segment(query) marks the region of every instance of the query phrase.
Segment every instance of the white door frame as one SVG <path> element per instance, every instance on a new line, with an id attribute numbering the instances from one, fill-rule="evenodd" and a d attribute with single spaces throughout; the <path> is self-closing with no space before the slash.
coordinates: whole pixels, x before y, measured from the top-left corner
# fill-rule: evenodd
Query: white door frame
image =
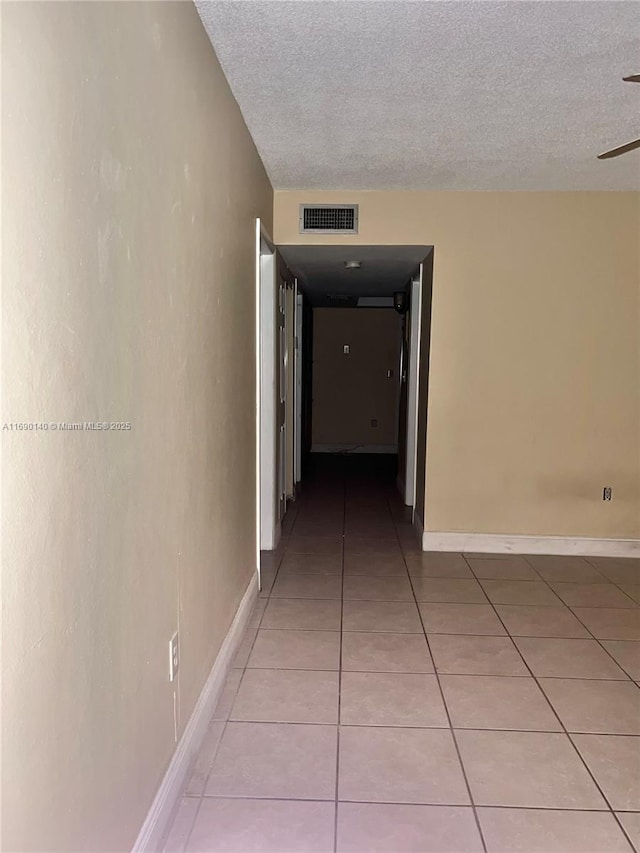
<path id="1" fill-rule="evenodd" d="M 277 382 L 276 369 L 276 301 L 277 297 L 276 280 L 276 258 L 275 247 L 260 220 L 256 218 L 255 251 L 256 255 L 255 310 L 256 336 L 255 340 L 256 358 L 256 548 L 257 571 L 260 580 L 260 550 L 274 550 L 278 543 L 280 526 L 276 510 L 277 470 L 276 431 Z"/>
<path id="2" fill-rule="evenodd" d="M 405 488 L 404 500 L 406 506 L 415 507 L 416 497 L 418 412 L 419 377 L 422 315 L 423 276 L 424 264 L 420 263 L 418 275 L 411 281 L 410 306 L 411 318 L 407 388 L 406 453 Z"/>
<path id="3" fill-rule="evenodd" d="M 294 430 L 294 483 L 298 484 L 301 480 L 302 434 L 302 370 L 303 298 L 298 289 L 298 281 L 296 277 L 294 288 L 295 297 L 294 332 L 294 393 L 295 407 Z"/>

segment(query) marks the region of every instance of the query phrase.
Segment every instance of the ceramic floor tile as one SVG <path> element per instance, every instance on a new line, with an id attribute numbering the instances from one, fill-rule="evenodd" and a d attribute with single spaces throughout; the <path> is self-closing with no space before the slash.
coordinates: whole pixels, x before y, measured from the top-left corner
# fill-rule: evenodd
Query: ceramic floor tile
<path id="1" fill-rule="evenodd" d="M 640 640 L 640 609 L 633 610 L 609 608 L 582 608 L 574 607 L 573 610 L 576 615 L 592 633 L 597 639 L 620 640 Z"/>
<path id="2" fill-rule="evenodd" d="M 424 552 L 417 555 L 410 555 L 405 558 L 411 575 L 426 577 L 457 578 L 464 578 L 475 579 L 472 572 L 462 555 L 457 553 Z"/>
<path id="3" fill-rule="evenodd" d="M 440 680 L 454 728 L 501 729 L 509 730 L 560 731 L 561 727 L 547 700 L 533 678 L 516 678 L 497 676 L 440 675 Z"/>
<path id="4" fill-rule="evenodd" d="M 482 579 L 533 581 L 540 581 L 539 576 L 524 558 L 517 556 L 507 559 L 480 559 L 468 558 L 469 565 L 477 578 Z"/>
<path id="5" fill-rule="evenodd" d="M 412 557 L 419 557 L 423 554 L 421 543 L 416 536 L 398 536 L 403 555 L 405 559 Z"/>
<path id="6" fill-rule="evenodd" d="M 381 537 L 373 540 L 368 536 L 363 536 L 345 535 L 345 556 L 351 556 L 357 554 L 368 556 L 382 555 L 386 557 L 396 557 L 401 554 L 400 544 L 396 537 L 390 538 L 385 538 Z"/>
<path id="7" fill-rule="evenodd" d="M 360 576 L 379 577 L 396 576 L 407 577 L 407 569 L 402 555 L 400 551 L 395 554 L 346 554 L 344 560 L 344 570 L 345 576 Z"/>
<path id="8" fill-rule="evenodd" d="M 325 670 L 338 670 L 340 663 L 340 632 L 279 630 L 265 629 L 259 631 L 250 657 L 247 664 L 248 668 Z"/>
<path id="9" fill-rule="evenodd" d="M 261 587 L 259 591 L 259 598 L 268 597 L 274 584 L 277 572 L 277 568 L 261 568 L 260 579 Z"/>
<path id="10" fill-rule="evenodd" d="M 551 679 L 543 678 L 538 681 L 568 731 L 578 733 L 631 734 L 640 735 L 640 690 L 634 682 L 626 681 L 607 681 L 568 679 Z"/>
<path id="11" fill-rule="evenodd" d="M 291 553 L 285 555 L 280 567 L 280 575 L 290 574 L 342 575 L 342 554 L 303 554 Z"/>
<path id="12" fill-rule="evenodd" d="M 236 669 L 238 668 L 243 669 L 246 665 L 252 650 L 258 630 L 258 624 L 252 622 L 252 627 L 247 627 L 245 632 L 234 656 L 232 663 L 232 668 Z M 267 599 L 258 599 L 258 604 L 268 604 Z"/>
<path id="13" fill-rule="evenodd" d="M 622 824 L 632 842 L 637 850 L 640 850 L 640 813 L 636 812 L 637 813 L 617 813 L 618 818 Z"/>
<path id="14" fill-rule="evenodd" d="M 544 580 L 552 582 L 602 583 L 604 579 L 601 573 L 581 557 L 561 556 L 545 556 L 532 555 L 527 556 L 527 560 Z"/>
<path id="15" fill-rule="evenodd" d="M 547 584 L 541 581 L 493 580 L 482 580 L 481 584 L 489 600 L 495 604 L 513 604 L 563 607 L 563 603 Z"/>
<path id="16" fill-rule="evenodd" d="M 636 641 L 603 640 L 602 644 L 613 657 L 624 671 L 634 680 L 640 681 L 640 643 Z"/>
<path id="17" fill-rule="evenodd" d="M 448 722 L 436 675 L 420 674 L 363 672 L 343 672 L 341 683 L 340 720 L 343 725 L 380 726 L 447 727 Z"/>
<path id="18" fill-rule="evenodd" d="M 334 843 L 335 804 L 327 802 L 213 799 L 203 799 L 187 847 L 187 853 L 333 853 Z"/>
<path id="19" fill-rule="evenodd" d="M 515 639 L 515 643 L 535 676 L 593 679 L 604 679 L 625 680 L 627 676 L 597 641 L 585 639 L 554 639 L 534 637 L 520 637 Z"/>
<path id="20" fill-rule="evenodd" d="M 512 640 L 507 637 L 448 635 L 429 634 L 428 638 L 430 648 L 438 673 L 516 676 L 529 676 L 528 671 Z"/>
<path id="21" fill-rule="evenodd" d="M 207 732 L 199 750 L 188 781 L 186 789 L 187 796 L 201 796 L 204 791 L 205 785 L 226 724 L 223 720 L 217 721 L 213 720 L 209 725 Z"/>
<path id="22" fill-rule="evenodd" d="M 479 808 L 478 814 L 488 853 L 631 853 L 631 848 L 611 813 L 595 812 L 529 809 Z"/>
<path id="23" fill-rule="evenodd" d="M 473 552 L 465 551 L 464 556 L 468 559 L 472 558 L 475 559 L 484 559 L 497 560 L 499 559 L 512 560 L 514 556 L 521 556 L 510 553 L 502 553 L 480 552 Z"/>
<path id="24" fill-rule="evenodd" d="M 350 523 L 347 521 L 345 525 L 345 535 L 347 538 L 352 537 L 365 537 L 371 539 L 384 539 L 393 540 L 397 539 L 394 525 L 391 520 L 383 523 L 372 521 L 354 521 Z"/>
<path id="25" fill-rule="evenodd" d="M 340 599 L 342 594 L 342 577 L 337 575 L 305 574 L 296 574 L 291 573 L 279 575 L 273 587 L 271 594 L 272 598 L 287 598 L 292 599 L 297 598 L 320 599 Z"/>
<path id="26" fill-rule="evenodd" d="M 210 773 L 205 792 L 207 796 L 225 796 L 230 797 L 334 800 L 336 786 L 337 726 L 252 723 L 232 723 L 227 725 Z"/>
<path id="27" fill-rule="evenodd" d="M 200 799 L 193 797 L 183 797 L 180 801 L 167 836 L 162 847 L 163 853 L 184 853 L 185 848 L 197 814 L 200 803 Z"/>
<path id="28" fill-rule="evenodd" d="M 470 802 L 451 732 L 443 729 L 384 728 L 378 727 L 343 727 L 340 737 L 339 781 L 339 799 L 353 801 L 465 805 Z"/>
<path id="29" fill-rule="evenodd" d="M 336 600 L 280 599 L 271 599 L 268 604 L 261 624 L 262 628 L 284 629 L 339 630 L 341 623 L 341 602 Z"/>
<path id="30" fill-rule="evenodd" d="M 408 601 L 414 601 L 413 591 L 407 576 L 400 577 L 345 576 L 344 581 L 344 600 Z"/>
<path id="31" fill-rule="evenodd" d="M 416 599 L 420 602 L 441 603 L 488 603 L 487 598 L 481 586 L 474 578 L 444 578 L 413 576 L 412 581 Z"/>
<path id="32" fill-rule="evenodd" d="M 601 809 L 607 806 L 566 735 L 558 733 L 458 730 L 456 736 L 462 759 L 476 805 L 486 805 L 540 808 Z"/>
<path id="33" fill-rule="evenodd" d="M 239 687 L 243 673 L 241 669 L 231 669 L 229 673 L 213 714 L 212 720 L 226 720 L 228 717 Z"/>
<path id="34" fill-rule="evenodd" d="M 550 607 L 530 605 L 495 605 L 497 610 L 507 629 L 512 636 L 529 636 L 571 638 L 590 638 L 589 633 L 576 617 L 565 607 Z"/>
<path id="35" fill-rule="evenodd" d="M 434 669 L 424 635 L 418 634 L 369 633 L 349 632 L 345 630 L 342 641 L 342 671 L 403 672 L 432 673 Z"/>
<path id="36" fill-rule="evenodd" d="M 599 569 L 605 577 L 613 583 L 620 584 L 632 584 L 637 586 L 640 582 L 640 561 L 636 561 L 632 566 L 626 566 L 622 565 L 606 567 Z"/>
<path id="37" fill-rule="evenodd" d="M 343 545 L 343 537 L 339 535 L 316 536 L 308 535 L 297 535 L 294 533 L 289 539 L 286 550 L 286 555 L 295 554 L 307 554 L 342 555 Z"/>
<path id="38" fill-rule="evenodd" d="M 305 538 L 310 540 L 311 538 L 336 537 L 342 537 L 344 530 L 344 526 L 342 518 L 332 521 L 308 523 L 297 522 L 289 537 L 289 540 L 293 539 L 298 540 Z"/>
<path id="39" fill-rule="evenodd" d="M 471 807 L 460 807 L 364 803 L 338 803 L 337 853 L 414 853 L 482 853 L 482 844 Z"/>
<path id="40" fill-rule="evenodd" d="M 568 605 L 572 607 L 590 607 L 633 608 L 638 606 L 636 602 L 614 585 L 610 583 L 597 584 L 593 583 L 582 584 L 574 583 L 552 583 L 552 587 L 559 597 Z"/>
<path id="41" fill-rule="evenodd" d="M 324 723 L 337 723 L 338 711 L 338 673 L 330 672 L 287 670 L 256 670 L 246 670 L 229 717 L 234 721 Z"/>
<path id="42" fill-rule="evenodd" d="M 616 810 L 640 810 L 640 737 L 604 735 L 573 735 L 572 738 L 611 806 Z"/>
<path id="43" fill-rule="evenodd" d="M 640 583 L 640 559 L 626 558 L 589 558 L 595 568 L 611 581 L 617 584 L 622 583 L 636 584 Z"/>
<path id="44" fill-rule="evenodd" d="M 621 590 L 636 603 L 640 605 L 640 583 L 635 584 L 623 583 L 619 585 Z"/>
<path id="45" fill-rule="evenodd" d="M 343 601 L 343 630 L 348 631 L 372 632 L 413 633 L 422 633 L 422 627 L 416 603 L 406 602 L 350 601 Z"/>
<path id="46" fill-rule="evenodd" d="M 392 524 L 392 519 L 390 511 L 388 507 L 383 501 L 377 505 L 367 506 L 359 502 L 354 503 L 349 503 L 345 511 L 345 525 L 347 526 L 359 523 L 376 523 L 382 525 L 387 525 Z"/>
<path id="47" fill-rule="evenodd" d="M 486 635 L 504 635 L 506 632 L 494 610 L 490 605 L 442 603 L 438 604 L 420 603 L 420 610 L 424 621 L 426 632 L 431 633 Z"/>

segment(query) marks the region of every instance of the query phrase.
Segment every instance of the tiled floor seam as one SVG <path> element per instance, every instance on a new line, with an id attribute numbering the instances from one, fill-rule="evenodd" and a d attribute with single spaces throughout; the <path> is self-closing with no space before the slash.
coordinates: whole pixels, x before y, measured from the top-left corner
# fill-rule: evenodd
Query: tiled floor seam
<path id="1" fill-rule="evenodd" d="M 621 823 L 617 817 L 611 803 L 605 794 L 597 780 L 577 747 L 559 714 L 554 707 L 535 674 L 525 659 L 517 645 L 514 643 L 524 665 L 527 669 L 542 693 L 556 719 L 557 719 L 562 731 L 568 739 L 579 759 L 604 801 L 608 805 L 610 814 L 611 813 L 626 837 L 628 837 Z M 492 604 L 493 609 L 503 625 L 509 637 L 511 636 L 496 607 Z"/>
<path id="2" fill-rule="evenodd" d="M 343 467 L 343 493 L 342 504 L 343 526 L 342 530 L 341 577 L 340 635 L 338 665 L 338 698 L 336 752 L 336 775 L 334 809 L 334 828 L 333 847 L 334 853 L 338 852 L 338 811 L 340 780 L 340 752 L 341 730 L 341 709 L 342 675 L 343 670 L 342 661 L 343 648 L 344 604 L 345 553 L 346 505 L 347 505 L 345 472 Z"/>
<path id="3" fill-rule="evenodd" d="M 434 674 L 448 722 L 448 726 L 461 770 L 472 810 L 484 853 L 488 853 L 488 849 L 476 807 L 466 769 L 464 765 L 458 743 L 452 723 L 450 712 L 445 697 L 440 678 L 431 649 L 423 616 L 418 603 L 413 583 L 406 560 L 405 552 L 394 520 L 394 527 L 396 535 L 406 566 L 410 584 L 414 594 L 414 599 L 431 659 Z"/>
<path id="4" fill-rule="evenodd" d="M 558 597 L 562 604 L 569 609 L 572 614 L 583 627 L 588 632 L 590 636 L 615 664 L 627 675 L 629 679 L 634 680 L 629 672 L 618 662 L 607 648 L 603 644 L 602 640 L 598 638 L 594 634 L 575 612 L 574 607 L 567 604 Z M 539 575 L 540 579 L 551 591 L 557 595 L 548 581 L 539 574 L 532 563 L 527 559 L 527 555 L 522 555 L 525 560 L 532 569 Z M 463 552 L 463 558 L 478 581 L 480 580 L 475 574 L 473 567 Z M 506 631 L 506 626 L 498 613 L 493 602 L 491 603 Z M 603 583 L 613 583 L 607 578 L 602 575 Z M 545 639 L 573 639 L 571 638 L 561 638 L 545 637 Z M 599 571 L 592 563 L 588 564 L 597 571 Z M 583 680 L 603 680 L 601 679 L 580 679 Z M 525 637 L 529 635 L 516 635 Z M 512 636 L 507 630 L 508 636 Z M 587 558 L 584 559 L 589 562 Z"/>

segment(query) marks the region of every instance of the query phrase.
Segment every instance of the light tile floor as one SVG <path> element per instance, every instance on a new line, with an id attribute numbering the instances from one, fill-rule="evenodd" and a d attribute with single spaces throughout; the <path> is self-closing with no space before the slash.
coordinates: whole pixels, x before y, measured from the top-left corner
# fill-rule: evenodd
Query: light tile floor
<path id="1" fill-rule="evenodd" d="M 616 853 L 640 848 L 640 560 L 537 556 L 422 553 L 398 497 L 382 469 L 351 459 L 327 462 L 324 475 L 314 477 L 288 515 L 279 551 L 264 555 L 263 590 L 166 842 L 165 851 L 304 853 L 414 853 Z"/>

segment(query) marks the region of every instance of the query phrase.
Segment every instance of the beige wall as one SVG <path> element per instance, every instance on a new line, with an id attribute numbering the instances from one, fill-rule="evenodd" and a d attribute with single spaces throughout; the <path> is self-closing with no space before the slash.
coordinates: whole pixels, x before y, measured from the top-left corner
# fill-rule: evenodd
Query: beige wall
<path id="1" fill-rule="evenodd" d="M 130 850 L 254 569 L 255 458 L 254 413 L 254 217 L 259 214 L 271 229 L 272 190 L 192 3 L 2 3 L 3 53 L 2 173 L 3 233 L 3 422 L 131 421 L 131 432 L 3 432 L 3 630 L 2 789 L 3 849 L 42 851 Z M 168 683 L 168 641 L 179 624 L 182 665 L 176 683 Z"/>
<path id="2" fill-rule="evenodd" d="M 392 309 L 359 308 L 355 309 L 315 308 L 313 312 L 313 378 L 312 445 L 396 445 L 398 429 L 398 376 L 401 336 L 401 317 Z M 343 352 L 344 344 L 350 347 L 349 355 Z M 393 376 L 388 379 L 386 375 L 388 369 L 393 370 Z M 377 427 L 371 426 L 371 420 L 377 420 Z"/>
<path id="3" fill-rule="evenodd" d="M 426 526 L 427 530 L 598 537 L 640 537 L 640 205 L 638 193 L 291 192 L 275 193 L 275 238 L 278 243 L 431 244 L 435 246 L 426 480 Z M 352 237 L 298 235 L 298 204 L 303 203 L 359 203 L 360 233 Z M 613 486 L 614 501 L 605 504 L 601 498 L 603 485 Z"/>

